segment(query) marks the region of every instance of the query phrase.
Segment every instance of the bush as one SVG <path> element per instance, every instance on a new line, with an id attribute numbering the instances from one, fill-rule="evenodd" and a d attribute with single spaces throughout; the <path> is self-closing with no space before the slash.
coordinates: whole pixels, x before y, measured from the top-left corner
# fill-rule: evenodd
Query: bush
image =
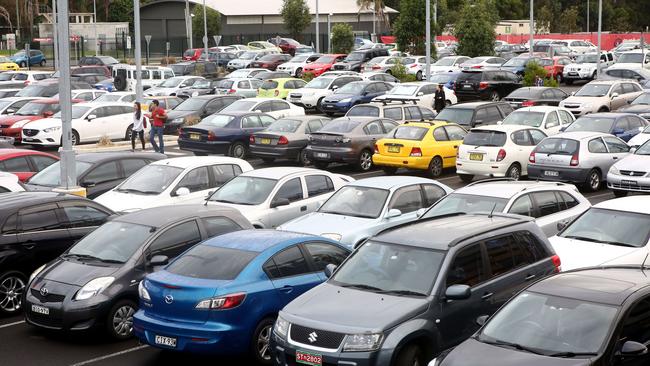
<path id="1" fill-rule="evenodd" d="M 332 49 L 334 53 L 344 54 L 352 51 L 354 44 L 354 37 L 351 25 L 344 23 L 338 23 L 332 27 Z"/>
<path id="2" fill-rule="evenodd" d="M 101 136 L 97 144 L 99 146 L 113 146 L 113 142 L 112 141 L 107 135 L 102 135 L 104 136 Z"/>
<path id="3" fill-rule="evenodd" d="M 553 87 L 558 87 L 558 83 L 555 79 L 548 77 L 546 70 L 536 62 L 532 62 L 527 64 L 524 72 L 523 83 L 524 86 L 536 86 L 535 81 L 536 77 L 542 78 L 544 82 L 544 86 Z"/>
<path id="4" fill-rule="evenodd" d="M 177 62 L 175 58 L 176 57 L 169 56 L 171 57 L 164 57 L 162 58 L 160 63 L 162 66 L 166 66 L 169 65 L 174 64 Z"/>
<path id="5" fill-rule="evenodd" d="M 409 82 L 416 81 L 416 76 L 408 73 L 406 68 L 402 63 L 398 61 L 394 66 L 390 68 L 390 73 L 401 82 Z"/>
<path id="6" fill-rule="evenodd" d="M 190 126 L 198 124 L 201 120 L 201 118 L 197 116 L 189 116 L 191 117 L 186 117 L 184 122 L 184 126 Z"/>
<path id="7" fill-rule="evenodd" d="M 305 72 L 304 74 L 303 72 L 302 78 L 304 81 L 309 82 L 315 78 L 315 75 L 313 73 L 309 72 Z"/>

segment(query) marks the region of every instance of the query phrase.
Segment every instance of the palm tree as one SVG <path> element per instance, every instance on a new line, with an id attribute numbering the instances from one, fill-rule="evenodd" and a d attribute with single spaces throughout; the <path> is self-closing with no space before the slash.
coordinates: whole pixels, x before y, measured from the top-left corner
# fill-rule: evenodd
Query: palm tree
<path id="1" fill-rule="evenodd" d="M 363 10 L 369 10 L 374 9 L 375 16 L 378 21 L 379 19 L 379 25 L 376 29 L 377 33 L 381 33 L 381 27 L 382 21 L 386 23 L 388 29 L 390 26 L 388 15 L 384 12 L 385 4 L 383 0 L 357 0 L 357 4 L 359 7 L 359 14 Z"/>
<path id="2" fill-rule="evenodd" d="M 0 6 L 0 18 L 4 19 L 8 24 L 10 29 L 13 29 L 13 26 L 10 17 L 9 13 L 6 9 L 5 7 Z"/>

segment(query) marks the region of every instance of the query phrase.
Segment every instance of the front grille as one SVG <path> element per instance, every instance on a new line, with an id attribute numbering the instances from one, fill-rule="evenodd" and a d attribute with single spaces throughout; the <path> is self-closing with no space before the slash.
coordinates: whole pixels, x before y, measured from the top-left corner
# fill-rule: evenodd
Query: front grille
<path id="1" fill-rule="evenodd" d="M 333 68 L 335 70 L 345 70 L 346 67 L 343 65 L 334 65 Z"/>
<path id="2" fill-rule="evenodd" d="M 579 108 L 580 106 L 581 105 L 577 105 L 565 104 L 564 107 L 569 109 L 574 108 Z"/>
<path id="3" fill-rule="evenodd" d="M 290 330 L 290 339 L 299 343 L 316 347 L 331 349 L 338 349 L 345 336 L 344 334 L 322 330 L 318 330 L 294 324 L 292 324 Z"/>
<path id="4" fill-rule="evenodd" d="M 302 95 L 299 93 L 290 93 L 290 97 L 293 98 L 301 98 Z"/>
<path id="5" fill-rule="evenodd" d="M 50 293 L 44 296 L 41 294 L 39 290 L 31 288 L 31 292 L 32 296 L 33 296 L 41 302 L 44 303 L 54 303 L 63 302 L 65 298 L 65 295 L 54 294 Z"/>
<path id="6" fill-rule="evenodd" d="M 39 130 L 33 129 L 23 129 L 23 134 L 30 137 L 33 136 L 37 135 L 39 132 Z"/>
<path id="7" fill-rule="evenodd" d="M 633 184 L 613 183 L 609 183 L 610 187 L 610 188 L 629 189 L 637 191 L 645 191 L 650 192 L 650 186 L 642 186 L 637 184 Z"/>
<path id="8" fill-rule="evenodd" d="M 26 311 L 28 320 L 36 324 L 41 325 L 47 327 L 58 328 L 62 328 L 63 321 L 61 317 L 49 315 L 45 315 L 32 312 L 28 309 Z"/>
<path id="9" fill-rule="evenodd" d="M 639 171 L 621 170 L 620 171 L 621 175 L 636 177 L 641 177 L 646 175 L 646 172 Z"/>

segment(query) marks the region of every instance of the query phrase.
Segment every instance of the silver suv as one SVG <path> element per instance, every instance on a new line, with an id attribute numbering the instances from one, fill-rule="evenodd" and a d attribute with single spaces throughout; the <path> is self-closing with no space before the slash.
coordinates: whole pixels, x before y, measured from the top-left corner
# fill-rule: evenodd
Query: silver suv
<path id="1" fill-rule="evenodd" d="M 430 108 L 422 106 L 405 104 L 398 102 L 370 102 L 372 103 L 359 104 L 354 106 L 346 113 L 345 117 L 356 117 L 363 116 L 372 117 L 389 118 L 401 123 L 408 121 L 435 120 L 436 113 Z"/>
<path id="2" fill-rule="evenodd" d="M 560 102 L 559 106 L 566 108 L 572 112 L 575 116 L 581 116 L 589 113 L 602 112 L 608 112 L 620 108 L 633 100 L 642 93 L 642 88 L 636 81 L 628 80 L 597 80 L 589 82 L 571 96 Z"/>

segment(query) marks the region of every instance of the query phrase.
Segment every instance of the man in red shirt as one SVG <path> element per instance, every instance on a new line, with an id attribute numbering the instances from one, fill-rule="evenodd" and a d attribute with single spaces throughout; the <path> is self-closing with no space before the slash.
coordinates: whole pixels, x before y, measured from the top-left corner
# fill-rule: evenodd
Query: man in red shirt
<path id="1" fill-rule="evenodd" d="M 150 137 L 150 141 L 155 151 L 164 154 L 164 142 L 163 138 L 164 124 L 167 118 L 167 116 L 164 109 L 159 106 L 159 100 L 153 100 L 152 104 L 151 117 L 152 121 L 151 125 Z M 159 144 L 156 144 L 155 139 L 156 135 L 158 138 Z"/>

